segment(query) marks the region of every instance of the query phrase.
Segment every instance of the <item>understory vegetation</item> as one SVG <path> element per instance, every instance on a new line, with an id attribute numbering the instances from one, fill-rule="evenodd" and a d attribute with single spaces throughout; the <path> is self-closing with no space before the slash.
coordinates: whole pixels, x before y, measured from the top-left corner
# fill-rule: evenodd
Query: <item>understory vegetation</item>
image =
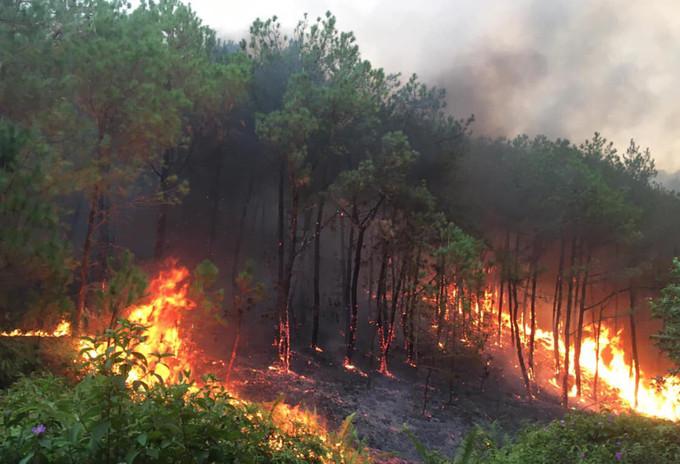
<path id="1" fill-rule="evenodd" d="M 552 422 L 546 426 L 530 426 L 513 438 L 506 436 L 496 427 L 476 427 L 465 439 L 453 459 L 425 449 L 420 443 L 415 443 L 425 464 L 544 464 L 548 463 L 571 464 L 605 464 L 618 463 L 641 464 L 657 464 L 680 462 L 680 426 L 673 422 L 626 414 L 571 412 L 562 420 Z"/>
<path id="2" fill-rule="evenodd" d="M 282 463 L 363 462 L 365 458 L 354 449 L 358 443 L 348 420 L 337 434 L 326 434 L 292 417 L 278 418 L 277 403 L 268 407 L 237 400 L 212 378 L 206 376 L 196 385 L 187 371 L 176 383 L 165 383 L 150 367 L 152 362 L 134 348 L 144 337 L 144 328 L 124 321 L 122 325 L 95 339 L 94 344 L 83 349 L 84 354 L 94 347 L 104 347 L 99 357 L 85 357 L 79 381 L 73 381 L 48 374 L 22 378 L 0 394 L 0 462 L 7 463 L 227 463 Z M 139 371 L 140 379 L 128 382 L 131 370 Z"/>

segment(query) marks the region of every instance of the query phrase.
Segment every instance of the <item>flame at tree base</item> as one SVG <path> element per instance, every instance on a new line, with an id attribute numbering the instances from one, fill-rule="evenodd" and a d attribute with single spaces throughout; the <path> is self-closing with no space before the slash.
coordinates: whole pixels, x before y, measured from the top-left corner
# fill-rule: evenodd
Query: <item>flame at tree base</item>
<path id="1" fill-rule="evenodd" d="M 121 317 L 147 328 L 142 341 L 134 345 L 134 351 L 143 355 L 149 363 L 149 371 L 159 375 L 164 383 L 178 383 L 186 379 L 190 371 L 193 379 L 209 370 L 198 367 L 205 366 L 224 368 L 225 362 L 218 360 L 200 359 L 199 340 L 193 340 L 193 321 L 189 316 L 196 311 L 197 304 L 190 296 L 190 271 L 186 268 L 168 260 L 165 266 L 149 284 L 147 294 L 142 303 L 130 306 L 122 312 Z M 329 432 L 318 416 L 299 407 L 278 402 L 263 406 L 269 410 L 269 417 L 282 432 L 294 436 L 300 433 L 311 433 L 337 452 L 341 452 L 344 445 Z M 41 330 L 27 331 L 16 330 L 0 333 L 3 337 L 67 337 L 72 335 L 70 322 L 63 321 L 52 331 Z M 109 344 L 94 344 L 85 337 L 77 343 L 85 358 L 92 359 L 102 355 Z M 128 373 L 127 383 L 131 384 L 137 380 L 143 379 L 149 383 L 159 382 L 140 370 L 134 369 Z M 236 403 L 248 404 L 228 388 L 225 388 Z M 274 441 L 268 444 L 275 450 L 281 444 Z M 330 457 L 325 461 L 331 462 Z"/>

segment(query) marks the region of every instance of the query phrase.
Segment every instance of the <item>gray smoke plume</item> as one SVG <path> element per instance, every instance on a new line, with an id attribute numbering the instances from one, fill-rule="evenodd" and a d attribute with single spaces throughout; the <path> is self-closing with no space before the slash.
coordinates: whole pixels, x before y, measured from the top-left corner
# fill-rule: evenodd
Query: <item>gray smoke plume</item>
<path id="1" fill-rule="evenodd" d="M 642 145 L 651 147 L 659 167 L 669 170 L 680 169 L 680 136 L 680 76 L 680 3 L 675 0 L 650 0 L 643 2 L 623 0 L 479 0 L 474 2 L 461 0 L 427 0 L 416 2 L 409 0 L 298 0 L 282 2 L 264 0 L 232 4 L 215 0 L 200 0 L 191 2 L 207 22 L 228 36 L 242 35 L 251 19 L 278 14 L 284 24 L 293 27 L 305 11 L 313 18 L 329 10 L 336 14 L 340 29 L 355 31 L 364 56 L 391 72 L 418 73 L 424 81 L 447 88 L 450 111 L 461 118 L 475 113 L 474 131 L 479 134 L 512 136 L 518 133 L 543 134 L 553 137 L 566 137 L 578 144 L 597 130 L 623 148 L 631 137 Z"/>

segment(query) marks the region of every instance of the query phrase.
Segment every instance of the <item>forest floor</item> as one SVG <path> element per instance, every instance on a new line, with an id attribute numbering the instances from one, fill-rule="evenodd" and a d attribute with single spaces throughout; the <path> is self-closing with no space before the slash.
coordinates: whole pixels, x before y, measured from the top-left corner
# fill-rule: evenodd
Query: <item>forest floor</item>
<path id="1" fill-rule="evenodd" d="M 462 439 L 475 424 L 486 425 L 496 421 L 506 433 L 513 434 L 525 424 L 547 422 L 561 416 L 563 412 L 556 398 L 543 394 L 529 402 L 522 395 L 522 387 L 515 372 L 504 376 L 504 368 L 492 366 L 486 376 L 478 363 L 462 363 L 454 370 L 452 383 L 433 373 L 430 379 L 426 405 L 424 394 L 428 368 L 417 369 L 396 361 L 399 354 L 395 353 L 391 376 L 384 376 L 371 369 L 368 360 L 356 360 L 361 372 L 345 370 L 338 361 L 342 357 L 307 351 L 294 353 L 291 373 L 268 369 L 269 358 L 259 355 L 244 356 L 239 359 L 240 365 L 235 375 L 233 388 L 243 397 L 255 401 L 274 401 L 281 398 L 291 405 L 300 405 L 319 414 L 331 429 L 336 429 L 348 415 L 355 414 L 353 423 L 360 438 L 380 463 L 419 462 L 413 442 L 404 431 L 406 427 L 427 447 L 448 456 L 453 455 Z M 482 386 L 482 374 L 486 378 Z"/>

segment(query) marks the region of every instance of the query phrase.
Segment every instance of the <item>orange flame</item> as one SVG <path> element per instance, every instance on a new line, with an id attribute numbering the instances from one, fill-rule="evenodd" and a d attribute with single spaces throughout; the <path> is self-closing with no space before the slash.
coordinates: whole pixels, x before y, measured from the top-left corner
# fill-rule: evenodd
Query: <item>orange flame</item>
<path id="1" fill-rule="evenodd" d="M 613 336 L 609 328 L 602 327 L 598 346 L 595 336 L 585 328 L 581 346 L 580 363 L 582 382 L 582 393 L 579 398 L 576 384 L 570 386 L 569 397 L 578 400 L 582 407 L 596 398 L 593 387 L 594 379 L 598 379 L 599 403 L 614 411 L 633 410 L 640 414 L 677 421 L 680 417 L 680 377 L 668 376 L 662 384 L 658 384 L 653 377 L 640 370 L 638 389 L 636 396 L 635 375 L 630 362 L 626 357 L 622 339 L 622 330 Z M 546 331 L 537 327 L 535 337 L 535 355 L 536 359 L 553 360 L 553 331 Z M 556 376 L 548 379 L 547 384 L 561 390 L 563 371 Z M 570 345 L 570 376 L 575 376 L 575 359 L 574 340 Z M 531 330 L 528 326 L 525 334 L 520 327 L 520 337 L 524 350 L 528 349 L 528 340 L 531 335 Z M 511 328 L 509 314 L 503 314 L 502 325 L 508 338 Z M 560 359 L 564 359 L 566 348 L 562 339 L 558 340 Z M 510 342 L 505 342 L 504 347 L 510 350 Z"/>
<path id="2" fill-rule="evenodd" d="M 71 325 L 67 320 L 62 320 L 57 326 L 57 327 L 50 332 L 43 330 L 38 330 L 24 331 L 17 329 L 15 329 L 9 332 L 0 332 L 0 336 L 5 337 L 63 337 L 71 335 Z"/>

